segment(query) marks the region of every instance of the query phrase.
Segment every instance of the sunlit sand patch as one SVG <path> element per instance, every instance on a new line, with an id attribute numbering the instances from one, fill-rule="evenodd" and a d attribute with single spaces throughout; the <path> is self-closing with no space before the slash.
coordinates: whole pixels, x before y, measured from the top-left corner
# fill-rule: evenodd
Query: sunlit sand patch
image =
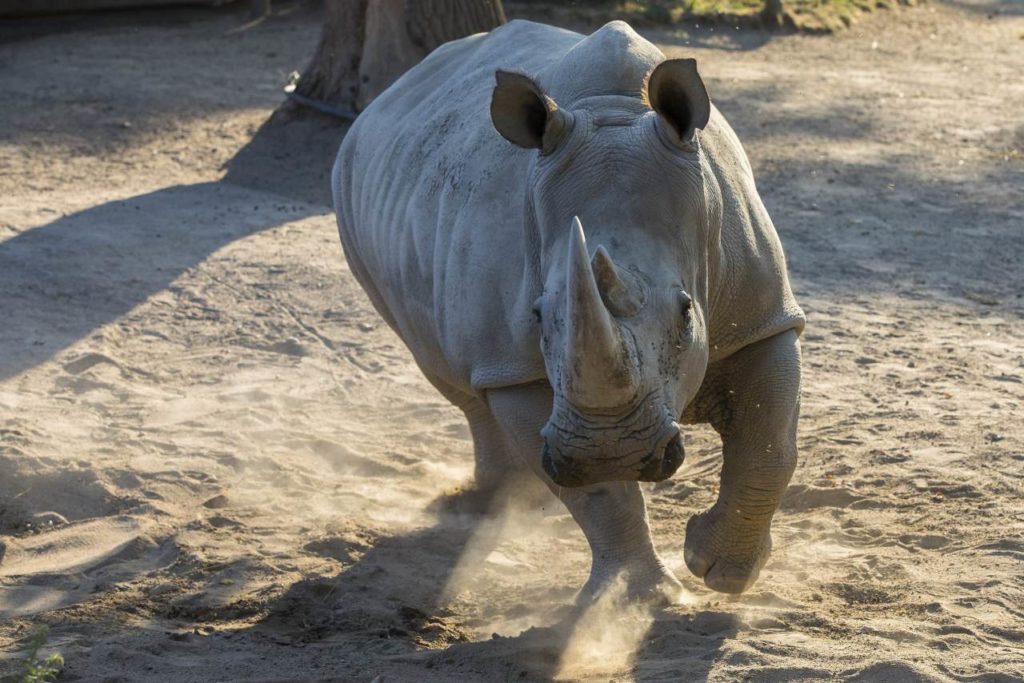
<path id="1" fill-rule="evenodd" d="M 811 572 L 815 564 L 827 565 L 862 554 L 856 549 L 852 548 L 835 541 L 826 539 L 816 539 L 796 544 L 785 550 L 785 560 L 796 561 Z"/>
<path id="2" fill-rule="evenodd" d="M 471 471 L 469 464 L 429 463 L 420 461 L 407 466 L 356 443 L 348 445 L 345 433 L 332 440 L 299 438 L 287 433 L 268 432 L 264 437 L 264 449 L 273 452 L 264 457 L 251 457 L 236 465 L 231 486 L 232 504 L 285 514 L 283 520 L 318 527 L 337 519 L 356 520 L 371 520 L 373 524 L 400 527 L 431 525 L 435 519 L 427 510 L 437 491 L 452 487 L 466 480 Z M 275 439 L 285 444 L 268 443 Z"/>

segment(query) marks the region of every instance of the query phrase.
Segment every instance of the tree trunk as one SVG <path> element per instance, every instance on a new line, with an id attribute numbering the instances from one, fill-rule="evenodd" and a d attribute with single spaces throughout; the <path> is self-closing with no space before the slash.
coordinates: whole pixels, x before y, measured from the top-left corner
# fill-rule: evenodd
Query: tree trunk
<path id="1" fill-rule="evenodd" d="M 317 49 L 296 86 L 295 93 L 303 98 L 321 103 L 333 110 L 357 114 L 402 74 L 441 44 L 475 33 L 489 31 L 506 21 L 500 0 L 325 0 L 326 19 Z"/>
<path id="2" fill-rule="evenodd" d="M 784 15 L 783 0 L 765 0 L 761 15 L 762 21 L 769 25 L 782 27 L 784 21 Z"/>

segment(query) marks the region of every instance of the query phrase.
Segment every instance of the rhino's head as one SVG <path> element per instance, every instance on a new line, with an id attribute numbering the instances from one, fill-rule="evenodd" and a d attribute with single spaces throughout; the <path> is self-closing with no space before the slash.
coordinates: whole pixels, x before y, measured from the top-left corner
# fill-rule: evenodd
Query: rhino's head
<path id="1" fill-rule="evenodd" d="M 569 109 L 562 109 L 529 77 L 500 71 L 492 102 L 492 119 L 500 134 L 518 146 L 540 150 L 530 165 L 527 207 L 527 242 L 536 256 L 533 276 L 541 293 L 534 306 L 548 378 L 554 391 L 553 411 L 544 429 L 543 466 L 554 482 L 562 486 L 580 486 L 610 480 L 660 481 L 673 475 L 685 457 L 678 419 L 701 385 L 707 364 L 707 243 L 716 238 L 709 215 L 705 166 L 696 132 L 709 122 L 710 102 L 693 60 L 667 60 L 652 70 L 641 97 L 602 95 L 574 99 Z"/>

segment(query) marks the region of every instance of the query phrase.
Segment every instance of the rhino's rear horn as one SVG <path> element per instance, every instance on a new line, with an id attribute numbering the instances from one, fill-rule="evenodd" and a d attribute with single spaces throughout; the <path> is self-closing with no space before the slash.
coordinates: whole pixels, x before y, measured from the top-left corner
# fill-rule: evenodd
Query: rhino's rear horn
<path id="1" fill-rule="evenodd" d="M 591 261 L 591 265 L 603 303 L 615 317 L 627 317 L 635 315 L 643 306 L 643 290 L 637 279 L 633 274 L 618 268 L 604 247 L 599 245 L 596 250 Z"/>
<path id="2" fill-rule="evenodd" d="M 565 366 L 563 372 L 563 390 L 570 403 L 583 408 L 613 408 L 626 405 L 635 397 L 637 386 L 636 373 L 618 325 L 605 304 L 589 257 L 582 223 L 575 217 L 569 241 L 566 290 L 566 337 Z M 604 256 L 595 255 L 595 261 L 603 264 L 598 267 L 610 291 L 619 285 L 610 280 L 615 268 L 605 252 Z"/>

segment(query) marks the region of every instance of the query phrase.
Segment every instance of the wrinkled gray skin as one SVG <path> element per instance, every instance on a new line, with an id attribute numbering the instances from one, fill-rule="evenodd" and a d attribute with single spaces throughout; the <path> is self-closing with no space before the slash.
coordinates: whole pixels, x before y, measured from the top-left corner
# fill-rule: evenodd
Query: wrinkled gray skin
<path id="1" fill-rule="evenodd" d="M 590 598 L 618 574 L 636 595 L 671 596 L 680 586 L 654 550 L 639 482 L 671 477 L 684 458 L 680 423 L 710 422 L 723 438 L 724 464 L 718 502 L 688 523 L 684 556 L 689 569 L 715 590 L 737 594 L 752 584 L 771 551 L 770 522 L 795 465 L 800 382 L 799 334 L 805 321 L 789 287 L 782 251 L 739 142 L 721 114 L 711 106 L 693 60 L 670 60 L 623 22 L 612 22 L 589 37 L 529 22 L 513 22 L 494 31 L 444 45 L 400 79 L 360 116 L 339 150 L 332 180 L 341 238 L 350 267 L 383 317 L 404 340 L 427 378 L 467 415 L 474 441 L 477 484 L 488 491 L 516 481 L 523 463 L 556 492 L 584 531 L 593 551 L 592 573 L 581 596 Z"/>

